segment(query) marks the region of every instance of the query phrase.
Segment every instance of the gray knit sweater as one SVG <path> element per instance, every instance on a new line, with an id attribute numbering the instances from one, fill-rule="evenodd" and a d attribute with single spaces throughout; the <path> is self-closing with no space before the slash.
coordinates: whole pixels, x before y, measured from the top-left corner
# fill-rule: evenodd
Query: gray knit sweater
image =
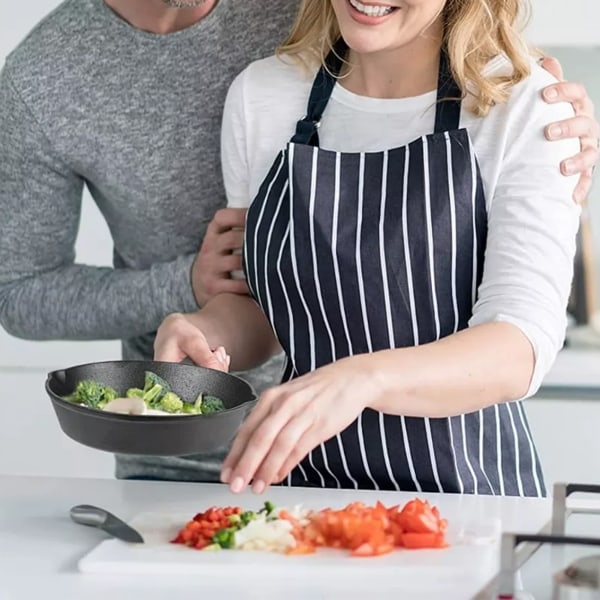
<path id="1" fill-rule="evenodd" d="M 124 359 L 151 358 L 154 332 L 167 313 L 197 309 L 190 283 L 190 269 L 206 227 L 217 209 L 225 204 L 219 157 L 220 120 L 228 84 L 250 61 L 271 54 L 288 29 L 297 5 L 296 0 L 221 0 L 209 16 L 194 26 L 174 34 L 158 35 L 136 30 L 118 17 L 100 0 L 67 0 L 36 27 L 7 60 L 0 78 L 0 324 L 14 336 L 36 340 L 64 339 L 69 340 L 122 339 Z M 114 269 L 74 263 L 83 187 L 87 186 L 110 228 L 114 244 Z M 222 450 L 213 456 L 176 459 L 117 457 L 117 476 L 212 480 L 217 476 Z M 245 377 L 260 391 L 279 378 L 279 359 Z"/>

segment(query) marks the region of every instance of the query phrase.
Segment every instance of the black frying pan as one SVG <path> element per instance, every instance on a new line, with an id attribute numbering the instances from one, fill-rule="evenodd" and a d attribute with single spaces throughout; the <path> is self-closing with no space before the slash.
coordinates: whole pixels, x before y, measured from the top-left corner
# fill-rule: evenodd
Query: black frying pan
<path id="1" fill-rule="evenodd" d="M 115 453 L 162 456 L 188 455 L 212 451 L 227 445 L 232 441 L 244 418 L 257 397 L 249 384 L 236 376 L 218 371 L 190 365 L 144 361 L 119 361 L 81 365 L 49 373 L 45 387 L 50 397 L 61 428 L 72 439 L 87 446 Z M 223 402 L 227 410 L 208 415 L 162 416 L 139 416 L 116 414 L 74 405 L 61 397 L 71 394 L 80 380 L 91 379 L 112 387 L 121 395 L 130 387 L 143 387 L 144 371 L 151 371 L 168 381 L 174 392 L 184 400 L 193 402 L 200 393 L 218 396 Z"/>

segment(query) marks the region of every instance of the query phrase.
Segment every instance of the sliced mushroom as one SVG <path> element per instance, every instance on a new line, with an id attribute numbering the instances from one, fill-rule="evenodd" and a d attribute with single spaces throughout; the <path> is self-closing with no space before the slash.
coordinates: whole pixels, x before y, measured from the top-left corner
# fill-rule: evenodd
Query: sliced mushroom
<path id="1" fill-rule="evenodd" d="M 127 398 L 123 397 L 124 398 L 117 398 L 111 401 L 104 407 L 104 411 L 121 414 L 138 415 L 142 415 L 146 413 L 146 405 L 143 399 L 138 397 Z"/>

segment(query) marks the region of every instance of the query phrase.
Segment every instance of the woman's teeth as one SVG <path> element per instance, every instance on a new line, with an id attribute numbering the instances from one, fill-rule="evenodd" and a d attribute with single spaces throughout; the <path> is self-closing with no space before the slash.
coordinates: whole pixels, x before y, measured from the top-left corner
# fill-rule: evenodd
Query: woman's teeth
<path id="1" fill-rule="evenodd" d="M 351 5 L 358 11 L 365 15 L 372 17 L 381 17 L 386 16 L 392 12 L 393 12 L 393 7 L 367 5 L 363 4 L 357 0 L 349 0 Z"/>

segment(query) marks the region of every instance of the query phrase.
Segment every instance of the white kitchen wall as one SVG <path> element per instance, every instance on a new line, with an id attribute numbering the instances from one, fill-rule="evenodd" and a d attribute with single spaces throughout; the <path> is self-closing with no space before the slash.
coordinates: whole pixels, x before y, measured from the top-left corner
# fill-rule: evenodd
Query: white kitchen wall
<path id="1" fill-rule="evenodd" d="M 72 343 L 68 342 L 27 342 L 11 338 L 0 330 L 0 385 L 5 401 L 5 408 L 0 419 L 0 473 L 44 475 L 111 477 L 113 461 L 111 455 L 87 449 L 71 441 L 60 432 L 43 388 L 46 373 L 54 368 L 70 364 L 115 358 L 120 354 L 117 342 Z M 600 445 L 595 426 L 600 416 L 600 402 L 574 403 L 567 399 L 560 401 L 531 401 L 532 426 L 539 441 L 540 452 L 545 459 L 548 480 L 576 477 L 600 480 L 599 468 L 587 457 L 600 455 Z M 533 0 L 533 19 L 528 29 L 529 41 L 541 46 L 600 46 L 600 1 L 594 0 Z M 0 66 L 6 56 L 41 18 L 59 4 L 59 0 L 0 0 Z M 106 226 L 90 198 L 85 196 L 80 234 L 77 245 L 77 259 L 82 262 L 99 265 L 110 265 L 112 249 Z M 19 403 L 9 402 L 5 398 L 17 399 Z"/>

